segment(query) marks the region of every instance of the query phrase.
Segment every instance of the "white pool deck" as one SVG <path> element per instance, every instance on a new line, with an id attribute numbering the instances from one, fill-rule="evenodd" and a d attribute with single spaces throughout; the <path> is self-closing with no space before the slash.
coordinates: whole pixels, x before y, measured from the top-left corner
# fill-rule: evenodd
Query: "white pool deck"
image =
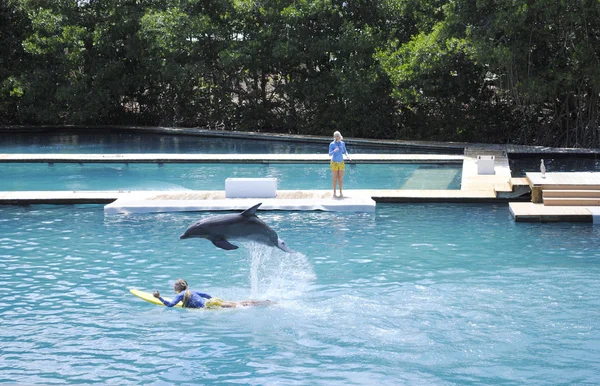
<path id="1" fill-rule="evenodd" d="M 546 206 L 542 203 L 522 202 L 509 202 L 509 209 L 516 222 L 585 222 L 597 224 L 600 223 L 600 206 Z"/>
<path id="2" fill-rule="evenodd" d="M 507 157 L 510 147 L 499 145 L 466 145 L 463 155 L 426 154 L 353 154 L 349 163 L 411 163 L 462 164 L 461 190 L 429 190 L 409 189 L 365 190 L 345 189 L 345 198 L 333 198 L 330 190 L 278 190 L 276 198 L 226 198 L 224 191 L 30 191 L 23 192 L 0 191 L 0 204 L 20 205 L 39 204 L 105 204 L 105 214 L 189 211 L 241 210 L 262 201 L 261 210 L 309 210 L 374 212 L 377 202 L 507 202 L 527 192 L 534 185 L 525 178 L 512 178 Z M 65 154 L 0 154 L 0 163 L 26 162 L 53 163 L 322 163 L 329 163 L 327 155 L 317 154 Z M 598 221 L 600 213 L 599 207 L 552 207 L 520 201 L 509 203 L 509 209 L 516 221 Z M 493 174 L 478 174 L 478 156 L 494 156 Z M 580 173 L 578 181 L 585 181 L 589 176 L 585 173 Z M 547 172 L 548 181 L 554 175 Z"/>
<path id="3" fill-rule="evenodd" d="M 109 214 L 155 213 L 174 212 L 218 211 L 243 210 L 250 208 L 258 203 L 262 203 L 258 210 L 311 211 L 358 212 L 375 212 L 376 203 L 370 196 L 357 196 L 332 199 L 328 197 L 330 193 L 309 192 L 311 193 L 292 192 L 288 194 L 282 193 L 280 198 L 223 198 L 221 192 L 205 194 L 199 192 L 189 193 L 171 193 L 167 194 L 151 195 L 144 197 L 136 194 L 129 197 L 123 197 L 105 206 L 104 213 Z M 291 198 L 282 198 L 287 196 Z"/>

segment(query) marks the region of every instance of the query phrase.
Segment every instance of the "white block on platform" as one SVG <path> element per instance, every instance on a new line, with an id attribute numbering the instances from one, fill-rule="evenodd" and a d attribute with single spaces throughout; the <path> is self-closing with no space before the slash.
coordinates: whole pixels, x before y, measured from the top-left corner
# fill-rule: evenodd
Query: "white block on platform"
<path id="1" fill-rule="evenodd" d="M 226 198 L 275 198 L 277 194 L 277 178 L 227 178 L 225 182 L 225 192 Z"/>
<path id="2" fill-rule="evenodd" d="M 477 166 L 478 174 L 481 175 L 491 175 L 495 174 L 494 167 L 495 160 L 495 156 L 492 156 L 480 155 L 478 156 L 477 157 Z"/>

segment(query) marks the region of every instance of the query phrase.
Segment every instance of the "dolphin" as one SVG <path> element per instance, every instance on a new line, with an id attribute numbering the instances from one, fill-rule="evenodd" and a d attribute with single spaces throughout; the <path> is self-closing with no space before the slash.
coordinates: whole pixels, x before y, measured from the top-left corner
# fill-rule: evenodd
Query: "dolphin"
<path id="1" fill-rule="evenodd" d="M 283 240 L 279 239 L 277 233 L 256 216 L 256 210 L 263 203 L 260 203 L 238 214 L 231 214 L 212 216 L 201 220 L 191 225 L 180 237 L 180 239 L 197 238 L 204 238 L 210 240 L 216 247 L 226 250 L 231 250 L 238 249 L 238 246 L 231 244 L 227 239 L 235 239 L 250 240 L 264 245 L 277 247 L 286 252 L 291 253 L 295 252 L 288 248 Z"/>

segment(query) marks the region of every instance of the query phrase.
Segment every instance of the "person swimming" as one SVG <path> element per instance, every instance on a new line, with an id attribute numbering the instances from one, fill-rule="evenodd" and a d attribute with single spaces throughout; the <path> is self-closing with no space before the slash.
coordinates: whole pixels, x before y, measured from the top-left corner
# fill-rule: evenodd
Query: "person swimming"
<path id="1" fill-rule="evenodd" d="M 230 308 L 265 305 L 273 303 L 268 300 L 263 301 L 253 300 L 247 300 L 238 302 L 226 301 L 198 291 L 194 291 L 190 289 L 186 280 L 182 279 L 176 279 L 173 289 L 177 294 L 170 302 L 162 298 L 159 291 L 154 291 L 153 296 L 161 301 L 166 307 L 175 307 L 180 301 L 183 308 Z"/>

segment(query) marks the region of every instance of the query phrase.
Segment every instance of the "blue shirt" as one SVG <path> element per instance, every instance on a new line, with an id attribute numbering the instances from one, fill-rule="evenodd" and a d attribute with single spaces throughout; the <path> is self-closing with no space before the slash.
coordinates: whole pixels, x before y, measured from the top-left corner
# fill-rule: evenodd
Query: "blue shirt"
<path id="1" fill-rule="evenodd" d="M 205 299 L 209 299 L 213 298 L 210 295 L 196 291 L 191 291 L 192 295 L 188 302 L 187 308 L 203 308 L 205 303 Z M 161 296 L 159 299 L 165 306 L 169 307 L 173 307 L 183 300 L 186 291 L 182 291 L 174 297 L 171 302 L 165 301 Z"/>
<path id="2" fill-rule="evenodd" d="M 336 142 L 335 140 L 330 143 L 329 148 L 329 155 L 332 156 L 332 161 L 335 162 L 342 162 L 343 160 L 343 154 L 349 155 L 348 154 L 345 145 L 344 141 Z M 333 151 L 337 148 L 339 148 L 339 151 L 335 152 Z"/>

